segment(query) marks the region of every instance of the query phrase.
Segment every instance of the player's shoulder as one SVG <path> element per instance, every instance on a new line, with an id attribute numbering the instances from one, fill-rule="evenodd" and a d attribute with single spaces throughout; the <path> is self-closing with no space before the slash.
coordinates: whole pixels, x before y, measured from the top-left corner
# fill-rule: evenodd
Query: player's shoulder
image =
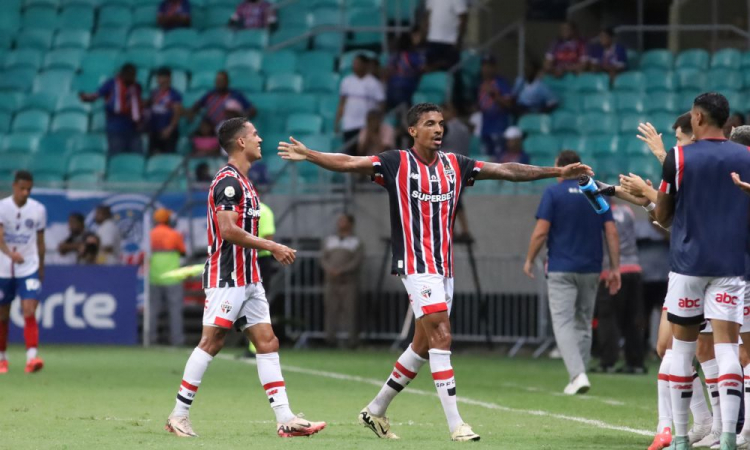
<path id="1" fill-rule="evenodd" d="M 28 198 L 27 201 L 29 206 L 35 210 L 38 211 L 46 211 L 46 208 L 42 203 L 37 200 L 33 198 Z"/>

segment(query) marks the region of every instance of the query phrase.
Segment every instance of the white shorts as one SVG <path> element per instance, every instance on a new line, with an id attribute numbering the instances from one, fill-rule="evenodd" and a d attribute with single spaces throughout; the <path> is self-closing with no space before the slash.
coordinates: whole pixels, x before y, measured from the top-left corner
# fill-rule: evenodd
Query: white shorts
<path id="1" fill-rule="evenodd" d="M 715 319 L 743 324 L 744 303 L 745 295 L 745 283 L 742 277 L 703 277 L 689 276 L 670 272 L 667 296 L 665 302 L 668 312 L 668 317 L 670 322 L 682 325 L 698 325 L 705 319 Z"/>
<path id="2" fill-rule="evenodd" d="M 412 309 L 416 320 L 424 315 L 434 313 L 446 311 L 450 314 L 452 303 L 454 283 L 453 278 L 448 278 L 435 274 L 413 274 L 400 277 L 406 289 Z"/>
<path id="3" fill-rule="evenodd" d="M 203 319 L 203 325 L 225 328 L 231 328 L 233 324 L 241 331 L 247 328 L 260 323 L 271 323 L 269 306 L 262 283 L 255 283 L 240 287 L 226 287 L 205 289 L 206 297 Z"/>
<path id="4" fill-rule="evenodd" d="M 750 289 L 746 286 L 744 299 L 743 316 L 743 323 L 741 327 L 740 332 L 742 334 L 750 332 Z M 712 327 L 710 322 L 707 322 L 705 328 L 700 332 L 705 333 L 712 333 Z"/>

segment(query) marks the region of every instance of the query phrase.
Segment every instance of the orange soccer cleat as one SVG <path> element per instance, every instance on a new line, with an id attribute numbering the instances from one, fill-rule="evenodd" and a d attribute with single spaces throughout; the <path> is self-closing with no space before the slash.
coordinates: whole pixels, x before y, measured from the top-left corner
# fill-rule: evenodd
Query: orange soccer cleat
<path id="1" fill-rule="evenodd" d="M 0 374 L 4 374 L 8 372 L 8 361 L 6 360 L 0 360 Z"/>
<path id="2" fill-rule="evenodd" d="M 654 438 L 652 444 L 648 448 L 648 450 L 660 450 L 665 449 L 669 447 L 672 441 L 672 436 L 670 427 L 666 427 L 662 432 L 657 434 Z"/>
<path id="3" fill-rule="evenodd" d="M 41 358 L 35 357 L 28 361 L 25 368 L 25 372 L 28 373 L 34 373 L 39 371 L 43 368 L 44 364 L 43 360 Z"/>

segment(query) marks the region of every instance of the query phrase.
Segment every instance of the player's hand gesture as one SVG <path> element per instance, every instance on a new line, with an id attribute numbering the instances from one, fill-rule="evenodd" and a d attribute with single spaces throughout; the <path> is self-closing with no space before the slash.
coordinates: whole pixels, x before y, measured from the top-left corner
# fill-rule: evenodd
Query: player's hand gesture
<path id="1" fill-rule="evenodd" d="M 25 260 L 21 254 L 17 252 L 11 252 L 9 255 L 13 263 L 18 264 L 23 264 Z"/>
<path id="2" fill-rule="evenodd" d="M 307 159 L 308 149 L 302 142 L 298 141 L 292 137 L 290 137 L 291 143 L 283 142 L 279 142 L 278 149 L 278 154 L 283 160 L 298 161 L 303 161 Z"/>
<path id="3" fill-rule="evenodd" d="M 657 132 L 657 131 L 653 125 L 647 122 L 648 123 L 640 123 L 638 127 L 639 135 L 637 135 L 638 139 L 646 143 L 651 151 L 659 160 L 661 163 L 666 158 L 666 153 L 662 139 L 662 134 Z"/>
<path id="4" fill-rule="evenodd" d="M 627 174 L 629 175 L 620 175 L 620 184 L 623 190 L 627 193 L 637 197 L 644 197 L 647 189 L 651 187 L 651 183 L 643 180 L 640 176 L 632 173 Z"/>
<path id="5" fill-rule="evenodd" d="M 533 262 L 528 260 L 527 260 L 524 265 L 523 270 L 524 272 L 529 278 L 534 279 L 535 277 L 533 270 Z"/>
<path id="6" fill-rule="evenodd" d="M 279 244 L 278 243 L 274 249 L 271 252 L 274 258 L 283 265 L 288 265 L 292 264 L 295 260 L 296 256 L 296 251 L 286 246 Z"/>
<path id="7" fill-rule="evenodd" d="M 566 179 L 571 178 L 576 178 L 582 175 L 594 176 L 593 170 L 588 166 L 579 162 L 577 163 L 569 164 L 562 168 L 562 172 L 561 177 Z"/>
<path id="8" fill-rule="evenodd" d="M 741 179 L 738 173 L 732 171 L 731 176 L 733 181 L 736 186 L 737 186 L 746 193 L 750 195 L 750 183 L 744 182 Z"/>

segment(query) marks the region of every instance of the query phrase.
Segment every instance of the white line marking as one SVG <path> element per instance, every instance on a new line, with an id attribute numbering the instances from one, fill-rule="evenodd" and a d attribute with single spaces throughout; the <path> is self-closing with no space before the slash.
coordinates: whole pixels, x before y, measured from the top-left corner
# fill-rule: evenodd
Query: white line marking
<path id="1" fill-rule="evenodd" d="M 508 407 L 493 403 L 476 400 L 465 397 L 458 397 L 458 402 L 493 410 L 553 418 L 561 420 L 575 422 L 603 429 L 618 431 L 650 437 L 654 435 L 653 431 L 639 429 L 609 424 L 603 421 L 559 414 L 541 410 L 527 410 Z M 332 372 L 323 371 L 293 366 L 285 365 L 281 367 L 283 371 L 327 378 L 345 381 L 351 381 L 381 387 L 384 383 L 380 380 Z M 231 355 L 218 354 L 217 358 L 253 365 L 257 362 L 253 359 L 237 359 Z M 413 388 L 408 388 L 402 392 L 413 394 L 437 397 L 437 393 Z"/>
<path id="2" fill-rule="evenodd" d="M 592 401 L 597 401 L 612 406 L 627 406 L 631 408 L 634 407 L 650 411 L 653 409 L 640 406 L 628 405 L 624 402 L 617 400 L 607 398 L 588 394 L 586 395 L 570 396 L 561 392 L 557 392 L 546 390 L 540 388 L 528 386 L 524 386 L 520 384 L 512 383 L 502 383 L 501 386 L 514 389 L 520 389 L 528 392 L 539 393 L 559 397 L 571 398 L 575 400 Z"/>

